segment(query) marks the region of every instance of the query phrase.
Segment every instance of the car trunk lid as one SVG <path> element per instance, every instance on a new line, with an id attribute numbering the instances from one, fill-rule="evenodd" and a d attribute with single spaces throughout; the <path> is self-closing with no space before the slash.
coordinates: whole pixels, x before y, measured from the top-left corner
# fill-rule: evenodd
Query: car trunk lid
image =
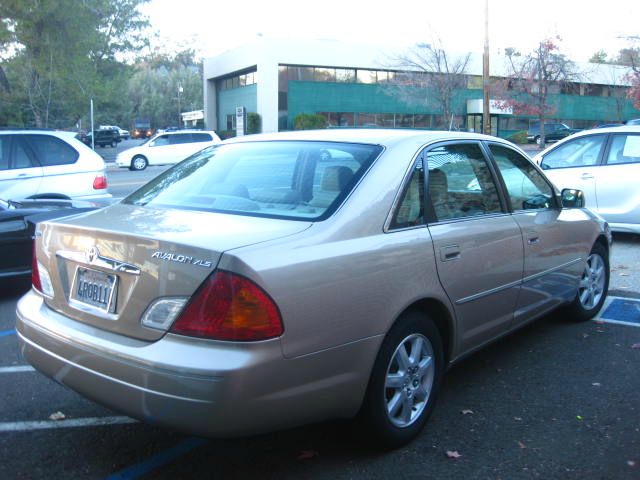
<path id="1" fill-rule="evenodd" d="M 58 222 L 41 223 L 37 245 L 38 260 L 47 270 L 52 280 L 55 295 L 45 300 L 51 308 L 78 321 L 124 335 L 151 341 L 161 337 L 165 331 L 142 326 L 141 319 L 148 307 L 157 299 L 169 297 L 190 297 L 216 267 L 223 251 L 295 234 L 309 227 L 311 223 L 233 215 L 152 208 L 118 204 L 105 209 L 84 214 Z"/>

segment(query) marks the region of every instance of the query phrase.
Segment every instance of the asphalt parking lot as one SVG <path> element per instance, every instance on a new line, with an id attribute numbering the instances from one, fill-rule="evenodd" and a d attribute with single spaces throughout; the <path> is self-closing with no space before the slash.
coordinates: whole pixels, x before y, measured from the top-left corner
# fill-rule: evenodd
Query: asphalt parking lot
<path id="1" fill-rule="evenodd" d="M 497 478 L 640 479 L 640 374 L 640 304 L 637 291 L 639 236 L 617 236 L 612 265 L 612 291 L 618 297 L 602 312 L 612 319 L 575 323 L 559 314 L 548 316 L 470 357 L 450 370 L 437 409 L 423 434 L 409 446 L 393 452 L 379 452 L 370 447 L 353 422 L 337 421 L 240 440 L 215 440 L 190 437 L 137 422 L 91 402 L 29 368 L 21 358 L 14 329 L 15 303 L 29 283 L 2 284 L 0 313 L 0 478 L 272 478 Z M 629 315 L 623 323 L 613 323 L 621 308 Z M 623 264 L 636 258 L 633 265 Z"/>
<path id="2" fill-rule="evenodd" d="M 371 447 L 354 422 L 336 421 L 245 439 L 219 440 L 197 438 L 143 424 L 89 401 L 31 369 L 21 357 L 14 328 L 16 302 L 30 282 L 5 282 L 0 285 L 0 478 L 111 478 L 116 479 L 151 478 L 270 478 L 368 479 L 372 478 L 575 479 L 640 479 L 640 318 L 640 235 L 616 235 L 611 263 L 611 297 L 597 320 L 578 324 L 560 314 L 549 315 L 473 355 L 449 370 L 438 406 L 422 436 L 405 448 L 383 453 Z M 143 172 L 112 172 L 125 195 L 138 181 L 116 175 Z M 153 176 L 157 172 L 149 168 L 146 175 Z"/>

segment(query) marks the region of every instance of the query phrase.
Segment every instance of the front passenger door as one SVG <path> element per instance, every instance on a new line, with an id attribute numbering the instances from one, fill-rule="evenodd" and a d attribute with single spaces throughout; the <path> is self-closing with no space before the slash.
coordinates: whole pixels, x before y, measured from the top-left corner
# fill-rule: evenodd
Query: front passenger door
<path id="1" fill-rule="evenodd" d="M 570 210 L 562 210 L 557 203 L 554 189 L 529 160 L 516 151 L 506 146 L 490 143 L 489 148 L 495 162 L 498 166 L 507 191 L 513 212 L 513 217 L 522 230 L 524 255 L 524 271 L 522 287 L 514 320 L 514 327 L 543 314 L 562 303 L 573 299 L 584 263 L 581 252 L 589 251 L 591 246 L 585 246 L 583 239 L 589 238 L 587 222 Z M 573 222 L 573 228 L 567 228 L 567 222 Z"/>

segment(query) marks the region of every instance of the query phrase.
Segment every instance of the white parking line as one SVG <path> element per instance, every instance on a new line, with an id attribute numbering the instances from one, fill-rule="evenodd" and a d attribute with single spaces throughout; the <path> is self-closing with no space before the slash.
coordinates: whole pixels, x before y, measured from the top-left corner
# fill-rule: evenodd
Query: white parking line
<path id="1" fill-rule="evenodd" d="M 0 422 L 0 432 L 14 432 L 29 431 L 47 429 L 72 428 L 83 427 L 101 426 L 123 424 L 137 423 L 137 420 L 128 417 L 120 416 L 114 417 L 100 417 L 54 420 L 35 421 L 13 422 Z"/>
<path id="2" fill-rule="evenodd" d="M 22 366 L 0 367 L 0 374 L 7 373 L 29 372 L 34 372 L 35 370 L 32 366 L 28 365 L 22 365 Z"/>

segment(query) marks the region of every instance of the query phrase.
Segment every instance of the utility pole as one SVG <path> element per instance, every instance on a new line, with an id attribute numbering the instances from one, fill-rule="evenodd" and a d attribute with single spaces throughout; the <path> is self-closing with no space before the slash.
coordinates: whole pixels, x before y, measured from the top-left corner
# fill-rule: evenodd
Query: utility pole
<path id="1" fill-rule="evenodd" d="M 183 88 L 181 84 L 182 83 L 178 83 L 177 93 L 178 107 L 178 127 L 182 129 L 181 114 L 181 95 L 183 92 Z"/>
<path id="2" fill-rule="evenodd" d="M 485 35 L 483 61 L 483 133 L 487 134 L 491 134 L 490 102 L 489 96 L 490 90 L 489 52 L 489 24 L 488 20 L 489 8 L 488 6 L 489 0 L 485 0 Z"/>

